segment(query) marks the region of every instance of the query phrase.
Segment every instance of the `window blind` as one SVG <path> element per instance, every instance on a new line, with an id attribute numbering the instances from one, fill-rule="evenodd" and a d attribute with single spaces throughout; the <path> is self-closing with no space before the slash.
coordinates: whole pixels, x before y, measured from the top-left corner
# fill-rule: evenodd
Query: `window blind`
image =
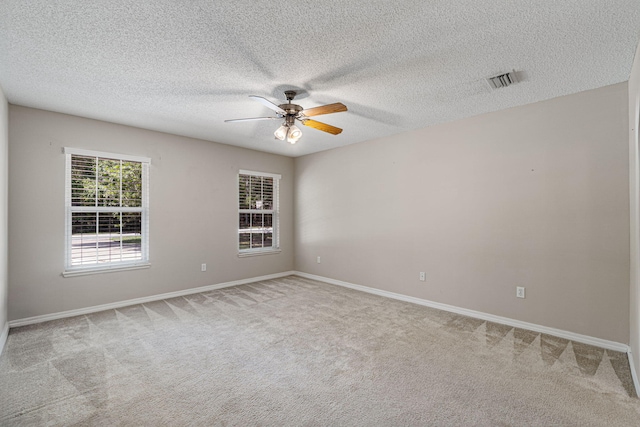
<path id="1" fill-rule="evenodd" d="M 93 268 L 110 268 L 147 263 L 149 258 L 148 241 L 148 179 L 149 159 L 65 148 L 67 166 L 66 189 L 66 270 Z"/>
<path id="2" fill-rule="evenodd" d="M 246 171 L 240 171 L 238 178 L 238 201 L 239 205 L 238 246 L 241 253 L 255 252 L 275 250 L 279 248 L 279 185 L 280 175 Z"/>

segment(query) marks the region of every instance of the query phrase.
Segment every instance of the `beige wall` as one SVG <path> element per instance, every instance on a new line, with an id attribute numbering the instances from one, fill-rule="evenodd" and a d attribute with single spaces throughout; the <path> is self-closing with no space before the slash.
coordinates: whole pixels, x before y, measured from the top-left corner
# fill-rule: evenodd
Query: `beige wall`
<path id="1" fill-rule="evenodd" d="M 629 341 L 629 231 L 627 123 L 628 111 L 627 83 L 620 84 L 471 118 L 298 158 L 295 162 L 295 270 L 622 343 Z M 515 298 L 515 286 L 526 286 L 526 300 Z M 418 280 L 419 271 L 426 271 L 426 283 Z"/>
<path id="2" fill-rule="evenodd" d="M 463 120 L 295 159 L 18 106 L 9 106 L 9 229 L 9 319 L 18 319 L 296 269 L 301 271 L 623 343 L 629 342 L 629 235 L 627 137 L 628 89 L 625 83 Z M 64 261 L 64 146 L 76 147 L 151 157 L 151 269 L 66 278 L 61 277 Z M 238 259 L 235 240 L 236 211 L 235 176 L 239 168 L 282 173 L 282 254 Z M 527 287 L 527 299 L 515 299 L 515 286 Z M 418 271 L 427 272 L 427 282 L 418 281 Z M 203 261 L 209 266 L 207 273 L 199 272 Z"/>
<path id="3" fill-rule="evenodd" d="M 292 228 L 293 208 L 293 159 L 235 147 L 12 105 L 9 109 L 9 246 L 9 319 L 13 320 L 248 278 L 291 270 L 293 266 Z M 63 278 L 64 256 L 64 202 L 65 158 L 60 149 L 65 146 L 150 157 L 150 254 L 152 267 L 148 269 Z M 282 174 L 281 195 L 282 252 L 278 254 L 237 258 L 237 175 L 239 168 Z M 208 272 L 200 272 L 201 263 L 208 263 Z"/>
<path id="4" fill-rule="evenodd" d="M 8 243 L 7 230 L 7 213 L 8 179 L 8 103 L 0 86 L 0 354 L 4 345 L 3 334 L 7 330 L 8 310 L 8 283 L 7 260 L 7 247 Z"/>
<path id="5" fill-rule="evenodd" d="M 631 217 L 630 248 L 631 269 L 630 294 L 630 344 L 636 373 L 640 373 L 640 251 L 640 229 L 639 225 L 640 219 L 640 172 L 638 127 L 640 119 L 640 44 L 638 44 L 629 82 L 629 143 L 630 181 L 630 213 Z"/>

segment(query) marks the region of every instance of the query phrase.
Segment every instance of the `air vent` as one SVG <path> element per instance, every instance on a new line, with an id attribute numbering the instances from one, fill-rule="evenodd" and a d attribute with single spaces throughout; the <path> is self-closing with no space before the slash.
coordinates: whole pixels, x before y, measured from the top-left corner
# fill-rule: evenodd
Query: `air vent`
<path id="1" fill-rule="evenodd" d="M 507 73 L 498 75 L 493 77 L 487 78 L 487 82 L 488 82 L 492 89 L 497 89 L 506 87 L 511 85 L 517 83 L 516 72 L 509 72 Z"/>

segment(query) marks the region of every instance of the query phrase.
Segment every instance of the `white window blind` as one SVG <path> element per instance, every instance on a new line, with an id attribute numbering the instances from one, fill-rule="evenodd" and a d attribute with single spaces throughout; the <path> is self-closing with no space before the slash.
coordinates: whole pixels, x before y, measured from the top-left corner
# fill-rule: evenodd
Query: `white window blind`
<path id="1" fill-rule="evenodd" d="M 147 264 L 149 259 L 148 230 L 148 179 L 150 159 L 141 157 L 129 156 L 76 149 L 65 148 L 66 162 L 66 260 L 65 271 L 119 268 Z"/>
<path id="2" fill-rule="evenodd" d="M 266 252 L 271 252 L 279 249 L 279 185 L 280 175 L 240 170 L 238 181 L 239 218 L 238 233 L 239 253 L 244 254 Z"/>

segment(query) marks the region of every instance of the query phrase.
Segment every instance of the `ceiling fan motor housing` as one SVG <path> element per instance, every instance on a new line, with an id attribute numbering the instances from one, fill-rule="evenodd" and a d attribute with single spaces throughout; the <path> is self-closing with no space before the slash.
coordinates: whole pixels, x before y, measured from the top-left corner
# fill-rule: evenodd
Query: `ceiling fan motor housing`
<path id="1" fill-rule="evenodd" d="M 285 104 L 280 104 L 278 107 L 285 111 L 286 113 L 285 117 L 284 117 L 286 125 L 290 126 L 294 125 L 296 117 L 298 117 L 300 112 L 304 109 L 299 105 L 291 103 L 294 95 L 295 97 L 295 92 L 291 91 L 286 91 L 287 100 L 290 102 Z"/>

